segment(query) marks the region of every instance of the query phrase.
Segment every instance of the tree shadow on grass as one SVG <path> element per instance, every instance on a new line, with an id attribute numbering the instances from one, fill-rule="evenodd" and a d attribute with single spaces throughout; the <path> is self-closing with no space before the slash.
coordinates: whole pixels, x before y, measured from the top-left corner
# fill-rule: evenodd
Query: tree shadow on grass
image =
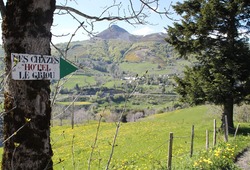
<path id="1" fill-rule="evenodd" d="M 250 135 L 250 126 L 246 127 L 239 127 L 237 134 L 244 135 L 245 136 Z"/>

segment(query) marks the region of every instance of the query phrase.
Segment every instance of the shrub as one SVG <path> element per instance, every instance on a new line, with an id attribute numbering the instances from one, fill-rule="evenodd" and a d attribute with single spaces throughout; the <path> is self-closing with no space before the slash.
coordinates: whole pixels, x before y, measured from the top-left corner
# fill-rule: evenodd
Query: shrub
<path id="1" fill-rule="evenodd" d="M 193 162 L 193 166 L 192 169 L 205 169 L 214 170 L 223 169 L 227 170 L 236 169 L 236 167 L 234 164 L 234 159 L 236 155 L 236 149 L 237 145 L 234 146 L 234 145 L 227 143 L 220 143 L 217 147 L 213 148 L 208 151 L 201 153 L 198 159 Z"/>

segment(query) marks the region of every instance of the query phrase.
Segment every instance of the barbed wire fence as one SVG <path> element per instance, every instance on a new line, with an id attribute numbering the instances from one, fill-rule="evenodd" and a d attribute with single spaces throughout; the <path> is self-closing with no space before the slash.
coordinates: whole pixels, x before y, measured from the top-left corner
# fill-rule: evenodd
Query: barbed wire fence
<path id="1" fill-rule="evenodd" d="M 195 139 L 194 141 L 195 133 L 194 126 L 193 124 L 191 130 L 191 134 L 190 136 L 178 137 L 174 137 L 174 133 L 172 132 L 169 133 L 169 139 L 168 156 L 168 160 L 167 169 L 170 170 L 172 169 L 173 147 L 173 141 L 174 139 L 183 138 L 189 138 L 191 139 L 190 146 L 190 157 L 193 157 L 194 149 L 193 145 L 194 147 Z M 213 143 L 212 147 L 215 147 L 217 143 L 218 129 L 216 123 L 216 119 L 214 119 L 213 124 L 213 130 L 206 130 L 205 145 L 205 146 L 203 149 L 201 148 L 199 149 L 203 150 L 204 150 L 204 148 L 208 151 L 210 147 L 209 142 L 210 140 L 209 135 L 211 131 L 213 134 L 213 140 L 212 138 Z M 224 142 L 228 142 L 229 140 L 229 129 L 228 124 L 227 117 L 225 114 L 224 120 L 225 118 L 225 123 L 223 126 L 224 138 Z M 238 124 L 235 130 L 234 136 L 234 140 L 236 138 L 237 134 L 240 124 Z M 175 157 L 177 156 L 176 154 Z M 178 156 L 180 156 L 179 154 Z"/>

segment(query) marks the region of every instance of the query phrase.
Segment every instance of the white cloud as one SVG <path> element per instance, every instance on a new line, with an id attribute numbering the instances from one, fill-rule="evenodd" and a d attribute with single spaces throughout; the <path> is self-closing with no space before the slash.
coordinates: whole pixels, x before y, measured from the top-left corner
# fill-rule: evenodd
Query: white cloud
<path id="1" fill-rule="evenodd" d="M 146 35 L 156 32 L 154 30 L 148 27 L 144 27 L 133 31 L 132 34 L 137 35 Z"/>
<path id="2" fill-rule="evenodd" d="M 160 32 L 164 33 L 167 33 L 167 30 L 165 28 Z"/>

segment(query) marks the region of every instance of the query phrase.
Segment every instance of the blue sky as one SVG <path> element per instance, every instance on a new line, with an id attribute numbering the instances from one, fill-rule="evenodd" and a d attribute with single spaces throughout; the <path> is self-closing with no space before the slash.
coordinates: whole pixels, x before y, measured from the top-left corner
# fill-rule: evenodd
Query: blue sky
<path id="1" fill-rule="evenodd" d="M 146 20 L 151 24 L 141 25 L 132 25 L 122 21 L 117 22 L 113 23 L 107 21 L 97 22 L 94 24 L 94 28 L 93 32 L 96 33 L 100 32 L 108 28 L 111 24 L 115 24 L 125 29 L 129 32 L 133 34 L 140 35 L 146 35 L 152 33 L 159 32 L 163 32 L 165 31 L 164 27 L 171 25 L 173 21 L 164 16 L 160 16 L 152 11 L 146 10 L 145 13 L 149 16 Z M 74 8 L 86 14 L 93 16 L 100 16 L 102 13 L 104 8 L 110 6 L 115 2 L 118 3 L 122 2 L 122 8 L 119 15 L 123 15 L 124 9 L 128 13 L 129 0 L 56 0 L 57 5 L 66 5 Z M 52 28 L 52 34 L 57 36 L 52 36 L 52 41 L 54 44 L 63 42 L 67 42 L 70 40 L 71 36 L 80 24 L 70 15 L 62 15 L 54 14 L 54 20 Z M 75 36 L 74 36 L 72 41 L 80 41 L 84 40 L 89 39 L 88 33 L 83 29 L 79 29 Z M 171 3 L 174 4 L 178 1 L 184 1 L 182 0 L 159 0 L 158 10 L 163 12 L 164 8 L 169 8 Z M 118 15 L 116 7 L 112 7 L 108 14 L 106 11 L 105 15 L 111 14 L 112 15 Z M 139 0 L 131 0 L 133 3 L 133 7 L 138 10 L 140 6 Z M 169 16 L 175 19 L 179 17 L 174 14 Z M 77 17 L 81 21 L 85 21 L 84 17 Z M 86 29 L 90 30 L 90 25 L 85 24 Z M 151 7 L 156 7 L 156 5 L 152 3 Z M 0 28 L 0 38 L 2 33 Z M 173 9 L 169 11 L 173 13 Z M 61 35 L 68 35 L 66 36 L 59 36 Z M 3 1 L 6 2 L 6 0 Z"/>
<path id="2" fill-rule="evenodd" d="M 108 28 L 111 24 L 115 24 L 125 29 L 129 32 L 133 34 L 140 35 L 146 35 L 151 33 L 160 32 L 165 32 L 164 28 L 173 23 L 173 21 L 164 16 L 160 16 L 154 12 L 147 10 L 149 11 L 145 11 L 148 16 L 147 21 L 152 24 L 140 25 L 132 25 L 122 21 L 111 23 L 107 21 L 97 22 L 94 25 L 94 33 L 100 32 Z M 79 24 L 72 16 L 68 15 L 55 15 L 54 19 L 54 23 L 52 29 L 52 34 L 56 35 L 60 35 L 64 34 L 69 36 L 65 36 L 59 37 L 53 36 L 52 41 L 53 43 L 68 42 L 74 32 L 79 25 Z M 57 5 L 64 5 L 66 1 L 68 6 L 70 6 L 89 15 L 98 16 L 102 14 L 104 7 L 111 6 L 114 0 L 67 0 L 69 1 L 63 0 L 57 0 Z M 76 35 L 74 36 L 73 41 L 84 40 L 89 39 L 88 33 L 83 29 L 79 29 Z M 159 11 L 163 11 L 163 8 L 169 8 L 171 1 L 167 0 L 161 0 L 158 9 Z M 129 5 L 129 0 L 119 0 L 121 1 L 116 0 L 116 3 L 122 2 L 123 6 L 122 7 L 126 10 Z M 111 15 L 117 15 L 117 8 L 114 7 L 109 11 Z M 135 8 L 139 9 L 139 0 L 132 0 L 133 4 Z M 176 19 L 178 17 L 174 14 L 169 16 Z M 85 19 L 81 17 L 78 17 L 78 20 L 85 21 Z M 90 25 L 85 24 L 86 29 L 90 29 Z M 120 15 L 123 15 L 123 10 L 120 10 Z M 173 0 L 172 3 L 175 4 L 177 0 Z M 152 3 L 152 7 L 156 7 L 156 5 Z M 174 12 L 171 9 L 170 12 Z M 105 13 L 107 15 L 109 14 Z"/>

